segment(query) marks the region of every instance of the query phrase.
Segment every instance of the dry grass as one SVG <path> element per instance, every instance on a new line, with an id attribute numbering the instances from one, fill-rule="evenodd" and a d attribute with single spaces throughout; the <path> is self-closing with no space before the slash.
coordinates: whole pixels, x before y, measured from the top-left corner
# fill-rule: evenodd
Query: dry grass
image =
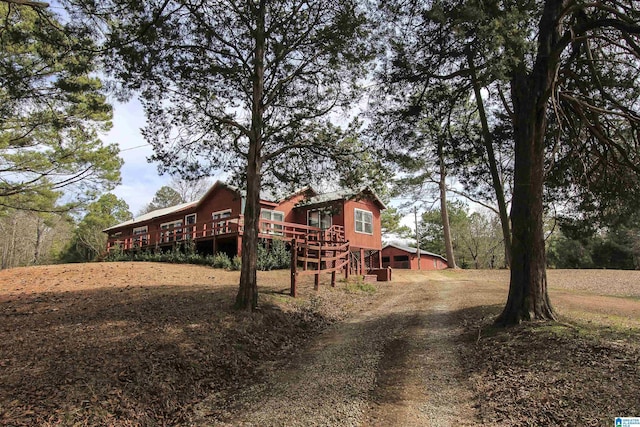
<path id="1" fill-rule="evenodd" d="M 467 368 L 464 376 L 470 378 L 477 398 L 478 422 L 483 425 L 535 426 L 542 425 L 574 426 L 579 425 L 599 426 L 612 425 L 616 416 L 636 416 L 640 411 L 640 401 L 637 396 L 637 384 L 640 374 L 640 271 L 580 270 L 549 270 L 547 275 L 552 303 L 560 316 L 560 323 L 531 323 L 505 329 L 495 328 L 490 324 L 504 306 L 508 290 L 508 271 L 450 271 L 443 273 L 448 280 L 462 280 L 468 284 L 467 307 L 458 321 L 467 325 L 467 336 L 462 338 L 464 364 Z"/>
<path id="2" fill-rule="evenodd" d="M 0 366 L 4 374 L 0 377 L 0 424 L 13 426 L 52 425 L 176 425 L 186 422 L 193 405 L 212 393 L 232 395 L 246 384 L 259 380 L 265 367 L 284 360 L 328 324 L 344 317 L 365 295 L 346 294 L 340 287 L 335 289 L 324 286 L 318 294 L 312 291 L 310 281 L 303 281 L 297 300 L 282 292 L 287 290 L 288 272 L 260 273 L 261 310 L 253 314 L 234 311 L 231 307 L 237 287 L 238 273 L 195 266 L 142 263 L 97 263 L 12 269 L 0 272 Z"/>
<path id="3" fill-rule="evenodd" d="M 537 323 L 505 329 L 493 329 L 491 321 L 504 304 L 508 287 L 508 271 L 471 271 L 413 272 L 394 271 L 394 282 L 373 295 L 341 283 L 334 290 L 324 284 L 318 294 L 312 290 L 311 277 L 304 278 L 297 300 L 287 296 L 289 272 L 259 273 L 261 310 L 251 315 L 231 309 L 239 274 L 196 266 L 147 263 L 95 263 L 0 270 L 0 424 L 11 426 L 105 426 L 188 425 L 196 405 L 213 394 L 228 407 L 210 408 L 212 420 L 216 411 L 231 413 L 245 386 L 261 381 L 269 372 L 283 365 L 328 325 L 404 291 L 403 286 L 462 284 L 448 297 L 457 301 L 449 317 L 466 331 L 455 343 L 464 367 L 457 380 L 472 381 L 479 425 L 610 425 L 614 416 L 632 416 L 640 413 L 636 387 L 640 372 L 640 272 L 550 270 L 548 274 L 552 302 L 561 316 L 562 323 Z"/>

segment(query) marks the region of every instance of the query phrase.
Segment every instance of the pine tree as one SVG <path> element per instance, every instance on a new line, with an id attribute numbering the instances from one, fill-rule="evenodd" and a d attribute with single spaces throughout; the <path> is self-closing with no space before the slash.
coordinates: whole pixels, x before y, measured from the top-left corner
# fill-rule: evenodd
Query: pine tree
<path id="1" fill-rule="evenodd" d="M 367 21 L 356 1 L 317 0 L 192 2 L 187 0 L 171 0 L 163 2 L 114 0 L 101 2 L 69 0 L 83 16 L 102 20 L 107 48 L 112 55 L 108 61 L 109 71 L 127 90 L 139 92 L 149 122 L 142 133 L 154 147 L 155 158 L 163 164 L 165 170 L 187 178 L 205 176 L 220 169 L 230 173 L 234 180 L 246 193 L 240 286 L 236 301 L 237 308 L 250 309 L 257 307 L 256 257 L 261 188 L 278 181 L 303 183 L 335 169 L 334 163 L 355 158 L 345 131 L 329 123 L 328 114 L 353 101 L 358 80 L 366 71 L 362 65 L 370 56 L 370 46 L 367 42 Z"/>
<path id="2" fill-rule="evenodd" d="M 121 161 L 118 157 L 118 146 L 102 144 L 99 134 L 110 128 L 112 112 L 103 92 L 101 81 L 95 77 L 96 63 L 91 51 L 93 46 L 89 37 L 70 26 L 63 26 L 54 14 L 41 7 L 25 5 L 18 2 L 0 2 L 0 205 L 22 209 L 37 209 L 36 204 L 29 203 L 30 199 L 37 200 L 52 191 L 65 190 L 67 197 L 80 201 L 90 199 L 99 192 L 112 187 L 119 182 Z M 12 197 L 24 194 L 29 197 Z"/>

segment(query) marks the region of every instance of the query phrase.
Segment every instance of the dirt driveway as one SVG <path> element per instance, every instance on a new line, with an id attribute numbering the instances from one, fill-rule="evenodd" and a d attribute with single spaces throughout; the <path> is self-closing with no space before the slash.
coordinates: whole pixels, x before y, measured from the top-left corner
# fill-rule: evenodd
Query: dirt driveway
<path id="1" fill-rule="evenodd" d="M 561 317 L 559 323 L 530 323 L 506 329 L 491 328 L 491 320 L 500 312 L 507 294 L 508 271 L 394 272 L 394 282 L 368 286 L 344 283 L 314 291 L 311 279 L 302 284 L 298 299 L 287 296 L 288 271 L 259 273 L 261 310 L 249 314 L 231 309 L 239 274 L 202 267 L 144 263 L 99 263 L 0 270 L 0 425 L 22 426 L 278 426 L 610 425 L 616 416 L 637 416 L 640 412 L 637 383 L 640 368 L 640 272 L 592 271 L 549 271 L 551 300 Z"/>
<path id="2" fill-rule="evenodd" d="M 345 322 L 335 324 L 292 362 L 273 370 L 267 381 L 244 392 L 226 415 L 213 422 L 203 417 L 194 419 L 193 425 L 230 426 L 392 426 L 575 425 L 586 418 L 591 426 L 608 424 L 615 416 L 631 416 L 639 410 L 636 386 L 623 378 L 636 378 L 640 371 L 636 342 L 637 314 L 640 304 L 636 297 L 640 283 L 638 272 L 551 272 L 551 293 L 564 322 L 584 321 L 589 323 L 532 324 L 506 329 L 492 329 L 491 321 L 503 307 L 507 292 L 508 274 L 504 272 L 396 272 L 393 284 L 381 284 L 374 303 L 365 311 Z M 223 403 L 213 398 L 200 403 L 199 412 Z M 619 329 L 612 329 L 614 319 Z M 612 290 L 611 283 L 621 284 Z"/>
<path id="3" fill-rule="evenodd" d="M 194 425 L 273 426 L 387 426 L 391 425 L 420 426 L 476 425 L 470 384 L 464 379 L 458 348 L 464 320 L 457 315 L 466 307 L 478 302 L 465 291 L 466 284 L 433 274 L 428 281 L 400 277 L 391 285 L 383 286 L 373 307 L 348 321 L 333 326 L 299 357 L 283 369 L 275 370 L 267 382 L 247 391 L 224 422 L 207 422 L 206 417 L 193 420 Z M 212 397 L 200 405 L 200 413 L 207 413 L 207 407 L 223 404 Z"/>

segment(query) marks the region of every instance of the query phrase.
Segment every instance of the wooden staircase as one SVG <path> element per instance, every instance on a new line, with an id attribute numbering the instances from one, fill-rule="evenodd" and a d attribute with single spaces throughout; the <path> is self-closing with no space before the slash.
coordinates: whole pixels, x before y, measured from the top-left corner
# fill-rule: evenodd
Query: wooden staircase
<path id="1" fill-rule="evenodd" d="M 320 273 L 331 273 L 331 285 L 335 287 L 336 273 L 341 270 L 345 270 L 345 277 L 349 277 L 350 257 L 349 242 L 345 240 L 343 226 L 333 226 L 319 233 L 309 233 L 300 238 L 292 238 L 291 243 L 291 296 L 296 297 L 297 277 L 305 275 L 315 274 L 314 289 L 318 290 Z"/>

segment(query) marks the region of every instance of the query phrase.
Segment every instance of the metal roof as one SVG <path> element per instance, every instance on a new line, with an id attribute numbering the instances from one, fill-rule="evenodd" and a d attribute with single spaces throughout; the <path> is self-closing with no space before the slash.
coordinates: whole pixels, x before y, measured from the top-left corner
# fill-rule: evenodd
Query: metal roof
<path id="1" fill-rule="evenodd" d="M 393 247 L 411 254 L 417 254 L 417 248 L 413 247 L 409 247 L 402 245 L 395 244 L 391 243 L 386 245 L 382 248 L 383 250 L 388 247 Z M 446 263 L 446 258 L 440 255 L 426 251 L 422 250 L 420 250 L 420 254 L 423 255 L 427 255 L 439 258 L 445 261 Z"/>
<path id="2" fill-rule="evenodd" d="M 325 203 L 333 201 L 344 200 L 350 200 L 355 198 L 359 195 L 367 192 L 371 194 L 376 202 L 384 209 L 386 209 L 385 204 L 380 199 L 375 192 L 367 187 L 355 190 L 351 189 L 345 189 L 322 194 L 318 194 L 301 202 L 298 206 L 306 206 Z"/>
<path id="3" fill-rule="evenodd" d="M 155 218 L 178 212 L 188 209 L 197 205 L 200 201 L 193 201 L 165 208 L 158 209 L 144 214 L 137 217 L 133 219 L 113 226 L 103 230 L 104 233 L 113 229 L 131 225 L 141 222 L 147 221 Z"/>

